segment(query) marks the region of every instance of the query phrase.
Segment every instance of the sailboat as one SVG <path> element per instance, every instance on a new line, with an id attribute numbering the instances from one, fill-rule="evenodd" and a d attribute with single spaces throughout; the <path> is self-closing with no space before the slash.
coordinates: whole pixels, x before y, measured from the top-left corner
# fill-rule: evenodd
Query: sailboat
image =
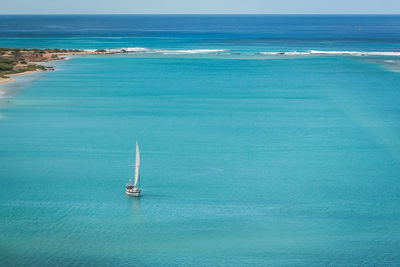
<path id="1" fill-rule="evenodd" d="M 126 184 L 126 188 L 125 190 L 127 195 L 130 196 L 139 197 L 140 195 L 140 191 L 141 191 L 139 187 L 140 185 L 140 179 L 139 175 L 140 163 L 140 158 L 139 147 L 137 141 L 136 142 L 136 152 L 135 165 L 132 167 L 135 169 L 134 174 L 134 183 L 132 183 L 132 179 L 130 177 L 129 181 L 130 182 Z"/>

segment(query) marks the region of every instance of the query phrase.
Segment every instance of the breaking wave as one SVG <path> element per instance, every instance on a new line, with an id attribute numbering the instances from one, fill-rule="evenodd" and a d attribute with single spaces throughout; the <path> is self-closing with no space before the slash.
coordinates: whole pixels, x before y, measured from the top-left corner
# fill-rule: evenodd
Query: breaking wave
<path id="1" fill-rule="evenodd" d="M 138 53 L 144 53 L 151 54 L 155 53 L 159 54 L 170 55 L 193 54 L 211 54 L 220 53 L 228 51 L 229 50 L 223 49 L 185 49 L 181 50 L 165 49 L 153 49 L 141 47 L 127 47 L 129 48 L 113 49 L 108 49 L 108 51 L 113 52 L 117 52 Z"/>
<path id="2" fill-rule="evenodd" d="M 342 56 L 340 55 L 359 56 L 400 56 L 400 52 L 375 51 L 371 52 L 353 51 L 325 51 L 312 50 L 308 51 L 298 51 L 276 52 L 260 52 L 257 54 L 266 55 L 337 55 Z"/>
<path id="3" fill-rule="evenodd" d="M 279 51 L 257 52 L 248 52 L 242 53 L 239 51 L 232 51 L 228 49 L 160 49 L 140 47 L 126 47 L 128 48 L 109 49 L 105 49 L 110 52 L 121 53 L 153 54 L 172 55 L 199 54 L 214 54 L 237 55 L 266 55 L 273 56 L 277 55 L 294 56 L 320 55 L 343 56 L 400 56 L 400 52 L 394 51 L 325 51 L 319 50 L 297 51 Z M 94 52 L 96 49 L 86 49 L 86 51 Z"/>

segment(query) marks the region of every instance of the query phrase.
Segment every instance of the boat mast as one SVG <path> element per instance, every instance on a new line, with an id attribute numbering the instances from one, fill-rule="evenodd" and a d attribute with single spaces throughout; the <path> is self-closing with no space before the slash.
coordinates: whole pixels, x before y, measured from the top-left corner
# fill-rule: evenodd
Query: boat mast
<path id="1" fill-rule="evenodd" d="M 139 147 L 137 141 L 136 142 L 136 151 L 135 168 L 135 175 L 134 186 L 135 188 L 139 180 L 139 187 L 140 185 L 139 173 L 140 165 L 140 158 Z"/>

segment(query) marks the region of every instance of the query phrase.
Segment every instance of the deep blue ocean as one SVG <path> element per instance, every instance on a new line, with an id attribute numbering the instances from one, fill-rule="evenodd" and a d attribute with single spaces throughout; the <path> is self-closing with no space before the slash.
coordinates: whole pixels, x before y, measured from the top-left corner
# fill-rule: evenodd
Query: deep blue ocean
<path id="1" fill-rule="evenodd" d="M 0 266 L 351 266 L 400 266 L 400 16 L 236 15 L 106 15 L 9 16 L 1 15 L 0 20 L 0 47 L 38 48 L 125 49 L 131 53 L 106 55 L 72 56 L 67 60 L 48 62 L 57 70 L 18 77 L 16 82 L 0 85 Z M 138 199 L 125 196 L 124 187 L 131 175 L 136 139 L 141 148 L 141 178 L 142 196 Z"/>

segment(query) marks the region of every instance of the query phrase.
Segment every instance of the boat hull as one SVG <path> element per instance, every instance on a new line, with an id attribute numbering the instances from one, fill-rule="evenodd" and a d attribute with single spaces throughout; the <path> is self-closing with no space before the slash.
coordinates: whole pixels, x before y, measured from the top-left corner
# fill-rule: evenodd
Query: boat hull
<path id="1" fill-rule="evenodd" d="M 133 192 L 131 191 L 126 190 L 126 194 L 127 196 L 138 197 L 140 196 L 140 191 Z"/>

